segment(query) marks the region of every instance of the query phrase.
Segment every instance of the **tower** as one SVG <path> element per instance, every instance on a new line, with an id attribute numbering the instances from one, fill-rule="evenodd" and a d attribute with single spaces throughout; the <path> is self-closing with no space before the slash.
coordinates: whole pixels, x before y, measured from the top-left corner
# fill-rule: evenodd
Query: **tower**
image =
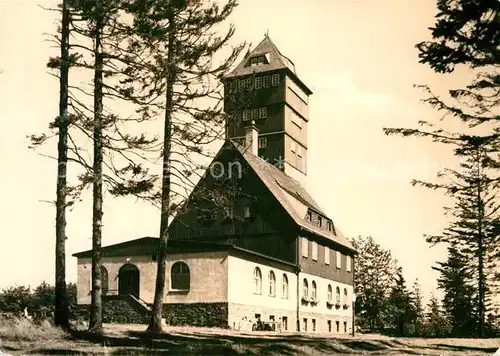
<path id="1" fill-rule="evenodd" d="M 234 140 L 244 145 L 247 127 L 253 121 L 258 130 L 258 155 L 281 169 L 290 176 L 304 183 L 307 171 L 307 126 L 309 119 L 308 99 L 312 92 L 297 76 L 293 62 L 282 54 L 267 35 L 252 51 L 247 53 L 241 63 L 229 74 L 224 79 L 224 110 L 228 117 L 226 125 L 226 137 Z"/>

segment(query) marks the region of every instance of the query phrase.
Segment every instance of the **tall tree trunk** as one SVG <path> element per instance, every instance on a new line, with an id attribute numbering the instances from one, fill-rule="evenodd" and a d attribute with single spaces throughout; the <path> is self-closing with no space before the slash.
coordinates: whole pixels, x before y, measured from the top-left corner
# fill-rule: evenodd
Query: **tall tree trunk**
<path id="1" fill-rule="evenodd" d="M 477 173 L 477 179 L 478 183 L 477 192 L 478 216 L 478 291 L 479 333 L 479 337 L 484 337 L 485 317 L 485 285 L 484 262 L 484 256 L 485 252 L 484 248 L 483 233 L 484 209 L 482 195 L 482 164 L 483 158 L 481 149 L 478 149 L 477 166 L 478 164 Z"/>
<path id="2" fill-rule="evenodd" d="M 103 103 L 103 57 L 101 45 L 101 36 L 103 25 L 102 16 L 103 18 L 102 9 L 98 7 L 94 40 L 95 42 L 94 54 L 95 58 L 94 79 L 94 130 L 93 134 L 94 150 L 93 175 L 93 213 L 92 236 L 92 285 L 91 308 L 89 327 L 89 331 L 98 334 L 102 334 L 102 298 L 101 275 L 101 251 L 102 229 L 102 204 L 103 200 L 102 191 L 102 163 L 103 159 L 102 144 L 102 125 Z"/>
<path id="3" fill-rule="evenodd" d="M 69 24 L 70 20 L 69 9 L 67 1 L 63 0 L 62 5 L 61 43 L 60 74 L 59 120 L 58 164 L 57 174 L 56 225 L 55 268 L 55 308 L 54 319 L 55 325 L 61 326 L 65 328 L 69 328 L 69 314 L 66 284 L 65 264 L 66 216 L 67 173 L 68 107 L 68 88 L 69 66 Z"/>
<path id="4" fill-rule="evenodd" d="M 173 87 L 176 76 L 175 49 L 175 22 L 173 9 L 170 9 L 168 22 L 170 27 L 168 35 L 167 62 L 167 79 L 165 116 L 164 129 L 163 158 L 163 169 L 162 192 L 161 213 L 160 232 L 158 244 L 158 257 L 156 283 L 153 309 L 151 319 L 147 329 L 149 332 L 158 333 L 162 332 L 162 323 L 163 303 L 165 290 L 166 270 L 167 245 L 168 241 L 168 226 L 170 199 L 170 162 L 171 140 L 171 131 L 173 107 Z"/>

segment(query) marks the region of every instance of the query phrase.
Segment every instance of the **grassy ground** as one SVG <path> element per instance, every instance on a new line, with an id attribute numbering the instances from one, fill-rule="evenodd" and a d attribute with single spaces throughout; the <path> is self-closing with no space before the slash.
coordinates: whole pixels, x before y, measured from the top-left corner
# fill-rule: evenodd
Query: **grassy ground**
<path id="1" fill-rule="evenodd" d="M 376 335 L 358 335 L 354 337 L 333 338 L 329 335 L 318 334 L 313 336 L 290 333 L 275 334 L 265 333 L 252 333 L 246 334 L 220 329 L 176 327 L 165 327 L 165 334 L 152 338 L 144 333 L 145 325 L 105 325 L 105 336 L 99 340 L 92 339 L 83 331 L 67 334 L 46 323 L 40 326 L 35 326 L 25 319 L 0 323 L 0 351 L 13 355 L 187 355 L 356 355 L 361 354 L 380 355 L 492 355 L 500 346 L 500 339 L 477 340 L 473 339 L 439 339 L 393 338 Z"/>

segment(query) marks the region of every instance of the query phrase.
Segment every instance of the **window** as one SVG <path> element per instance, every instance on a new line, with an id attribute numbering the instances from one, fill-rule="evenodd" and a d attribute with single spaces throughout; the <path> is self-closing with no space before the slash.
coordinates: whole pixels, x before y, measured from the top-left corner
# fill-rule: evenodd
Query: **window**
<path id="1" fill-rule="evenodd" d="M 276 293 L 276 279 L 275 275 L 273 271 L 270 271 L 268 276 L 269 282 L 269 296 L 275 297 Z"/>
<path id="2" fill-rule="evenodd" d="M 171 290 L 190 290 L 190 273 L 189 268 L 187 264 L 179 261 L 174 263 L 171 268 Z"/>
<path id="3" fill-rule="evenodd" d="M 344 332 L 347 333 L 347 322 L 344 321 Z"/>
<path id="4" fill-rule="evenodd" d="M 279 84 L 279 74 L 273 74 L 272 77 L 271 81 L 272 86 L 278 86 Z"/>
<path id="5" fill-rule="evenodd" d="M 297 142 L 293 141 L 291 143 L 291 150 L 292 152 L 296 152 L 296 143 Z"/>
<path id="6" fill-rule="evenodd" d="M 336 321 L 336 330 L 338 334 L 340 331 L 340 322 L 338 321 Z"/>
<path id="7" fill-rule="evenodd" d="M 252 119 L 258 119 L 259 117 L 259 110 L 260 109 L 256 108 L 252 110 Z"/>
<path id="8" fill-rule="evenodd" d="M 301 238 L 302 244 L 302 256 L 304 257 L 308 257 L 308 239 L 304 237 Z"/>
<path id="9" fill-rule="evenodd" d="M 307 318 L 304 318 L 303 321 L 303 326 L 304 324 L 303 331 L 307 331 Z"/>
<path id="10" fill-rule="evenodd" d="M 330 248 L 326 246 L 324 248 L 324 254 L 325 264 L 329 265 L 330 263 Z"/>
<path id="11" fill-rule="evenodd" d="M 317 261 L 318 257 L 318 246 L 316 242 L 314 241 L 312 241 L 312 259 L 315 261 Z"/>
<path id="12" fill-rule="evenodd" d="M 235 80 L 231 82 L 230 85 L 230 91 L 232 92 L 237 91 L 238 87 L 238 82 L 239 81 Z"/>
<path id="13" fill-rule="evenodd" d="M 246 218 L 250 218 L 251 216 L 251 208 L 250 204 L 246 203 L 244 206 L 244 217 Z"/>
<path id="14" fill-rule="evenodd" d="M 339 304 L 340 304 L 340 287 L 337 286 L 336 289 L 336 303 Z"/>
<path id="15" fill-rule="evenodd" d="M 347 272 L 351 272 L 351 267 L 352 261 L 350 256 L 346 256 L 346 268 Z"/>
<path id="16" fill-rule="evenodd" d="M 333 294 L 332 286 L 329 283 L 327 290 L 327 301 L 331 303 L 332 302 Z"/>
<path id="17" fill-rule="evenodd" d="M 312 331 L 315 332 L 316 330 L 316 319 L 312 319 Z"/>
<path id="18" fill-rule="evenodd" d="M 282 318 L 282 322 L 283 330 L 287 331 L 288 329 L 288 318 L 287 316 L 283 316 Z"/>
<path id="19" fill-rule="evenodd" d="M 252 78 L 247 78 L 246 81 L 246 86 L 248 90 L 252 90 L 253 88 L 253 83 L 254 85 Z"/>
<path id="20" fill-rule="evenodd" d="M 318 215 L 317 220 L 317 226 L 321 227 L 322 225 L 322 217 Z"/>
<path id="21" fill-rule="evenodd" d="M 313 212 L 309 211 L 307 213 L 307 219 L 308 221 L 312 221 L 312 213 Z"/>
<path id="22" fill-rule="evenodd" d="M 341 260 L 342 254 L 338 251 L 336 251 L 336 267 L 340 269 L 341 269 L 342 265 L 342 261 Z"/>
<path id="23" fill-rule="evenodd" d="M 308 284 L 307 279 L 304 279 L 303 282 L 303 295 L 304 297 L 308 297 Z"/>
<path id="24" fill-rule="evenodd" d="M 263 87 L 265 88 L 270 86 L 270 76 L 264 76 L 263 79 Z"/>
<path id="25" fill-rule="evenodd" d="M 257 294 L 262 294 L 262 276 L 261 271 L 257 266 L 254 270 L 254 278 L 255 288 L 254 293 Z"/>
<path id="26" fill-rule="evenodd" d="M 242 92 L 245 88 L 246 81 L 244 80 L 240 80 L 238 86 L 239 84 L 239 91 Z"/>
<path id="27" fill-rule="evenodd" d="M 259 139 L 258 146 L 259 148 L 263 148 L 267 147 L 267 138 L 265 137 L 260 137 Z"/>
<path id="28" fill-rule="evenodd" d="M 312 300 L 317 300 L 317 286 L 315 281 L 312 281 L 312 289 L 311 294 Z"/>
<path id="29" fill-rule="evenodd" d="M 262 86 L 262 77 L 256 77 L 255 80 L 255 89 L 260 89 Z"/>
<path id="30" fill-rule="evenodd" d="M 263 107 L 259 109 L 259 118 L 266 118 L 267 116 L 267 107 Z"/>
<path id="31" fill-rule="evenodd" d="M 284 275 L 283 273 L 282 278 L 282 289 L 281 294 L 282 292 L 282 298 L 288 299 L 288 279 L 285 273 Z"/>
<path id="32" fill-rule="evenodd" d="M 264 58 L 265 57 L 261 56 L 259 57 L 258 58 L 258 65 L 264 64 L 265 62 Z"/>
<path id="33" fill-rule="evenodd" d="M 300 145 L 297 145 L 297 155 L 300 157 L 302 157 L 302 150 Z"/>
<path id="34" fill-rule="evenodd" d="M 344 304 L 348 304 L 348 292 L 346 288 L 344 288 Z"/>
<path id="35" fill-rule="evenodd" d="M 243 110 L 243 120 L 245 121 L 250 119 L 250 110 Z"/>
<path id="36" fill-rule="evenodd" d="M 328 328 L 328 332 L 332 332 L 332 325 L 331 320 L 328 320 L 327 322 Z"/>
<path id="37" fill-rule="evenodd" d="M 255 58 L 251 58 L 250 62 L 251 66 L 254 66 L 258 64 L 257 57 L 253 57 Z"/>
<path id="38" fill-rule="evenodd" d="M 331 221 L 327 221 L 327 227 L 329 231 L 332 231 L 332 222 Z"/>

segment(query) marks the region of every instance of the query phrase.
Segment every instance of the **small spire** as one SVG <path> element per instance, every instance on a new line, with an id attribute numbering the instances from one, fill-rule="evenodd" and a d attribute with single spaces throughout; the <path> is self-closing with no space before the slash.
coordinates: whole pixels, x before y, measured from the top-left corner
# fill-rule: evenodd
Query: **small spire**
<path id="1" fill-rule="evenodd" d="M 269 29 L 267 28 L 265 35 L 265 37 L 269 37 Z"/>

